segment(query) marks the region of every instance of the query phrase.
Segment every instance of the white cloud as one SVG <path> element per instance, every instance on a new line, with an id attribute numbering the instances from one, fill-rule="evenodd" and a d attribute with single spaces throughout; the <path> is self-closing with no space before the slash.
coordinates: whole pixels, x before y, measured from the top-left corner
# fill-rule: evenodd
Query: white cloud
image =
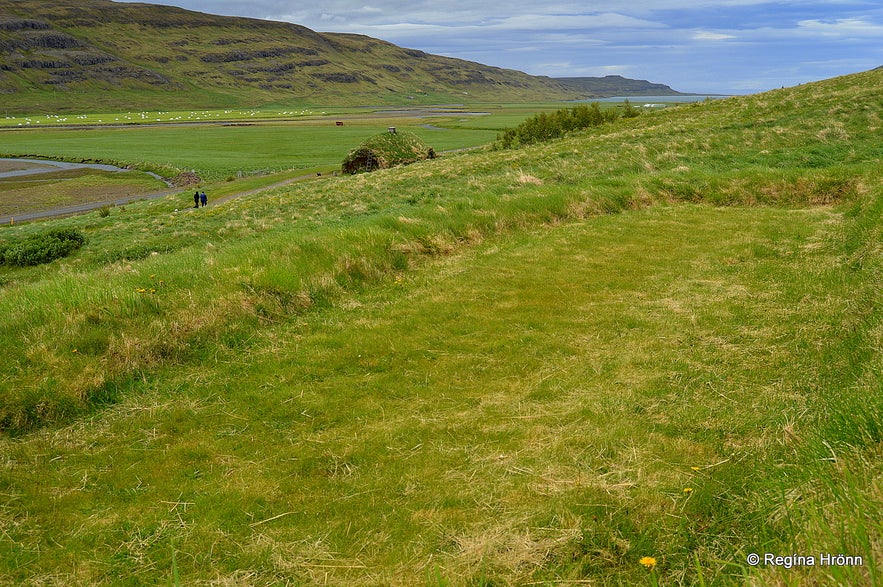
<path id="1" fill-rule="evenodd" d="M 459 25 L 444 23 L 399 22 L 382 24 L 365 24 L 351 25 L 347 31 L 379 37 L 412 38 L 421 37 L 427 40 L 445 41 L 453 44 L 460 40 L 473 39 L 479 42 L 504 37 L 516 44 L 536 42 L 558 45 L 600 46 L 623 35 L 623 31 L 650 30 L 661 31 L 665 29 L 663 24 L 609 14 L 599 15 L 529 15 L 507 18 L 481 24 Z M 620 22 L 621 26 L 615 26 L 613 22 Z"/>
<path id="2" fill-rule="evenodd" d="M 863 18 L 844 18 L 842 19 L 818 19 L 802 20 L 797 23 L 799 29 L 809 32 L 814 35 L 823 35 L 829 37 L 862 37 L 879 38 L 883 37 L 883 26 L 869 22 Z"/>
<path id="3" fill-rule="evenodd" d="M 292 0 L 145 0 L 168 3 L 198 11 L 292 22 L 320 31 L 365 34 L 403 46 L 540 75 L 624 75 L 668 84 L 679 90 L 700 92 L 733 89 L 763 89 L 840 75 L 883 64 L 883 7 L 878 0 L 655 0 L 649 3 L 632 0 L 553 0 L 543 4 L 532 0 L 489 0 L 479 3 L 469 0 L 327 0 L 313 4 Z M 759 65 L 769 68 L 758 72 Z"/>
<path id="4" fill-rule="evenodd" d="M 620 75 L 625 77 L 629 77 L 631 73 L 635 71 L 635 67 L 631 65 L 586 66 L 585 64 L 569 61 L 563 61 L 555 63 L 544 63 L 538 64 L 547 75 L 553 77 L 603 77 L 611 75 Z"/>
<path id="5" fill-rule="evenodd" d="M 548 14 L 534 14 L 516 15 L 508 17 L 495 24 L 491 24 L 488 28 L 499 30 L 530 30 L 621 29 L 654 29 L 665 28 L 664 24 L 615 13 L 606 13 L 588 14 L 584 13 L 566 14 Z"/>
<path id="6" fill-rule="evenodd" d="M 734 35 L 710 32 L 706 31 L 697 31 L 692 37 L 693 40 L 702 41 L 721 41 L 733 39 L 738 38 Z"/>
<path id="7" fill-rule="evenodd" d="M 353 12 L 356 14 L 365 14 L 380 15 L 384 14 L 383 9 L 373 6 L 366 6 L 368 5 L 355 9 Z"/>

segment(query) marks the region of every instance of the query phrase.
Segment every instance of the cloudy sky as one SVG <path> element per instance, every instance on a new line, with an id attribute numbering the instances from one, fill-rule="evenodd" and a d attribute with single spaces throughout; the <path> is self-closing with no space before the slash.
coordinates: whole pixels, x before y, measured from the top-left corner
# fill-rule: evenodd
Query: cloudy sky
<path id="1" fill-rule="evenodd" d="M 704 93 L 750 93 L 867 70 L 883 65 L 883 1 L 870 0 L 555 0 L 545 3 L 527 0 L 325 0 L 159 0 L 155 2 L 214 14 L 242 16 L 297 23 L 317 31 L 358 33 L 386 40 L 401 46 L 539 75 L 560 76 L 593 76 L 618 75 L 670 85 L 678 91 Z"/>

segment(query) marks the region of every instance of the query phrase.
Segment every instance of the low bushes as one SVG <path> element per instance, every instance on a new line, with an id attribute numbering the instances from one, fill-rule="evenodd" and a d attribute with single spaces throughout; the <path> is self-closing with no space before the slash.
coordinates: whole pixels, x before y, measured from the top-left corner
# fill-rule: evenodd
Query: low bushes
<path id="1" fill-rule="evenodd" d="M 33 266 L 43 264 L 69 255 L 80 248 L 84 244 L 86 239 L 79 231 L 71 229 L 55 229 L 45 233 L 31 236 L 17 243 L 0 243 L 0 262 L 7 265 L 18 266 Z"/>
<path id="2" fill-rule="evenodd" d="M 590 105 L 582 104 L 572 108 L 561 109 L 550 114 L 541 113 L 526 120 L 515 128 L 506 129 L 498 138 L 498 146 L 505 149 L 542 142 L 562 137 L 571 132 L 601 125 L 606 123 L 615 121 L 620 115 L 616 110 L 602 110 L 597 102 Z M 626 118 L 637 116 L 639 112 L 626 101 L 625 111 L 621 115 Z"/>

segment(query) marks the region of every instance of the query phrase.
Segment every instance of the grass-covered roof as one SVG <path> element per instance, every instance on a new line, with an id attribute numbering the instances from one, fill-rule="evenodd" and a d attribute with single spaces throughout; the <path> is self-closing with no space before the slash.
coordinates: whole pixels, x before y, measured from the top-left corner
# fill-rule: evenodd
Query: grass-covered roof
<path id="1" fill-rule="evenodd" d="M 368 138 L 360 145 L 349 153 L 342 163 L 342 169 L 344 173 L 352 174 L 410 164 L 422 160 L 435 158 L 435 153 L 433 148 L 427 145 L 415 134 L 403 131 L 381 133 Z"/>

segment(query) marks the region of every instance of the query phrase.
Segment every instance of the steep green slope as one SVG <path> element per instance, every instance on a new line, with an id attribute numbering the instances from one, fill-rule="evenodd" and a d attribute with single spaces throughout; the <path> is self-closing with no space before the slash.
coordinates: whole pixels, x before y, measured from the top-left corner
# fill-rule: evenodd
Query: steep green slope
<path id="1" fill-rule="evenodd" d="M 365 103 L 422 103 L 435 101 L 557 99 L 575 95 L 552 80 L 402 48 L 383 41 L 355 35 L 317 33 L 302 26 L 251 19 L 223 17 L 149 4 L 116 3 L 103 0 L 65 0 L 49 3 L 32 0 L 9 0 L 0 7 L 0 91 L 4 91 L 4 107 L 25 112 L 151 108 L 249 106 L 271 103 L 354 104 Z"/>
<path id="2" fill-rule="evenodd" d="M 0 582 L 46 584 L 63 575 L 68 584 L 190 584 L 489 585 L 559 584 L 870 585 L 879 583 L 883 538 L 880 486 L 883 417 L 880 290 L 883 283 L 880 113 L 883 108 L 883 70 L 786 90 L 652 113 L 523 150 L 458 154 L 397 169 L 271 192 L 213 209 L 175 212 L 176 200 L 133 206 L 108 218 L 80 217 L 49 224 L 82 229 L 90 240 L 75 256 L 41 270 L 4 272 L 0 303 L 5 360 L 0 375 L 4 426 L 20 436 L 0 439 Z M 856 566 L 750 565 L 748 554 L 848 554 Z M 46 226 L 0 228 L 2 238 L 22 238 Z M 134 237 L 142 255 L 123 256 Z"/>

